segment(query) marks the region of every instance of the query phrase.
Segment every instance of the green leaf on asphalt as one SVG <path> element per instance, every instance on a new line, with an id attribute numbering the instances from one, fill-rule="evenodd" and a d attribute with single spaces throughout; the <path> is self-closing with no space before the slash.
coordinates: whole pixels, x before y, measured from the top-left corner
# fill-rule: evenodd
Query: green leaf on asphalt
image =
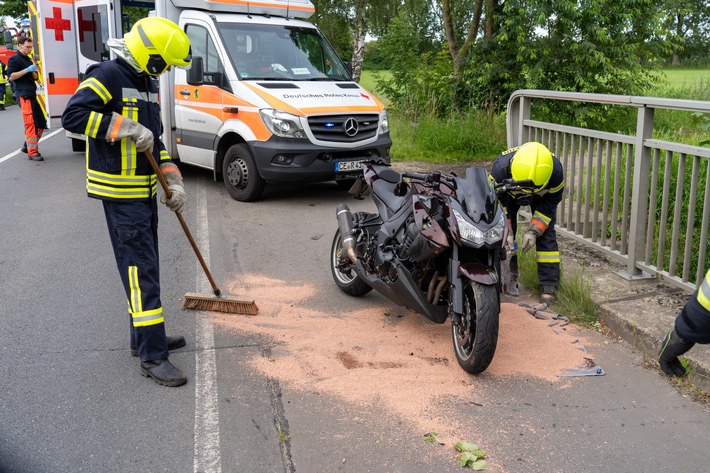
<path id="1" fill-rule="evenodd" d="M 484 460 L 478 460 L 469 465 L 472 470 L 476 471 L 480 471 L 487 470 L 487 462 Z"/>
<path id="2" fill-rule="evenodd" d="M 476 462 L 478 459 L 478 457 L 474 455 L 469 452 L 462 452 L 457 458 L 459 459 L 461 467 L 464 467 L 469 466 Z"/>
<path id="3" fill-rule="evenodd" d="M 480 458 L 482 458 L 486 456 L 486 452 L 482 450 L 478 449 L 477 450 L 473 450 L 472 453 L 476 455 Z"/>
<path id="4" fill-rule="evenodd" d="M 437 433 L 433 431 L 424 436 L 426 437 L 423 439 L 427 442 L 432 443 L 436 443 L 440 445 L 444 445 L 445 443 L 439 439 L 439 438 Z"/>
<path id="5" fill-rule="evenodd" d="M 454 446 L 456 449 L 462 452 L 472 452 L 476 450 L 478 450 L 478 446 L 474 444 L 467 442 L 457 442 Z"/>

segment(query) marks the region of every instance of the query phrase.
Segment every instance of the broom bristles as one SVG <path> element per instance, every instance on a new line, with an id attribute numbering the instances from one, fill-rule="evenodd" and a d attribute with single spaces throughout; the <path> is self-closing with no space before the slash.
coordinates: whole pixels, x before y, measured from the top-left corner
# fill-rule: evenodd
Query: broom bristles
<path id="1" fill-rule="evenodd" d="M 205 311 L 215 311 L 248 315 L 256 315 L 258 312 L 258 308 L 254 301 L 250 301 L 238 300 L 230 296 L 217 296 L 198 293 L 186 293 L 184 299 L 183 308 L 200 310 Z"/>

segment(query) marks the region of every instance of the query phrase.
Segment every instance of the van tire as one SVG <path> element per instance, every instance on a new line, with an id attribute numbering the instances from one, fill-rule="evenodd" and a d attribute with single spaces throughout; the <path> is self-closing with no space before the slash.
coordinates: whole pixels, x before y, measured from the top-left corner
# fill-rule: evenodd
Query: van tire
<path id="1" fill-rule="evenodd" d="M 227 151 L 224 158 L 222 170 L 224 183 L 231 197 L 238 201 L 249 202 L 258 200 L 261 196 L 266 184 L 263 178 L 259 175 L 257 167 L 253 156 L 246 144 L 234 144 Z"/>
<path id="2" fill-rule="evenodd" d="M 72 151 L 75 152 L 85 152 L 86 150 L 86 142 L 87 141 L 79 139 L 73 138 L 71 140 L 72 147 Z"/>

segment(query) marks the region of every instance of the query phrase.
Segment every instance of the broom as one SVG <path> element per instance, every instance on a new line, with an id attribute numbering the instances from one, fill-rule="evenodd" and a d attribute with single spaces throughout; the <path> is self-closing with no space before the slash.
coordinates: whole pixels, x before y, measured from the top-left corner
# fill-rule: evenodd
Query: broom
<path id="1" fill-rule="evenodd" d="M 257 315 L 258 308 L 254 301 L 247 301 L 239 300 L 230 296 L 223 294 L 217 286 L 194 240 L 181 212 L 175 212 L 175 213 L 211 285 L 213 291 L 213 295 L 189 292 L 185 294 L 184 299 L 183 308 L 210 311 L 216 311 L 249 315 Z M 151 151 L 147 150 L 145 153 L 151 165 L 159 180 L 168 200 L 172 197 L 172 193 Z"/>

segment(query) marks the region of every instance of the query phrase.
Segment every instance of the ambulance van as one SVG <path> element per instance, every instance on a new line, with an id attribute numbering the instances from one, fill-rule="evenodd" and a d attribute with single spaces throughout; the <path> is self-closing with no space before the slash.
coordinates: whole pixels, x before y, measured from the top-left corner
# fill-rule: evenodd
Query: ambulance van
<path id="1" fill-rule="evenodd" d="M 230 195 L 238 201 L 254 201 L 259 199 L 267 183 L 336 181 L 343 186 L 349 185 L 359 173 L 364 160 L 379 159 L 389 162 L 391 142 L 386 109 L 380 101 L 352 80 L 350 73 L 321 32 L 307 20 L 315 11 L 310 0 L 157 0 L 149 2 L 98 0 L 33 0 L 30 5 L 36 49 L 50 126 L 58 126 L 62 112 L 89 65 L 112 57 L 106 40 L 120 36 L 130 20 L 124 13 L 123 6 L 154 6 L 154 14 L 171 20 L 183 27 L 191 41 L 193 61 L 190 70 L 174 69 L 159 78 L 159 98 L 162 110 L 163 140 L 172 157 L 183 163 L 211 170 L 215 180 L 221 177 Z M 84 147 L 83 137 L 73 136 L 74 150 Z"/>

